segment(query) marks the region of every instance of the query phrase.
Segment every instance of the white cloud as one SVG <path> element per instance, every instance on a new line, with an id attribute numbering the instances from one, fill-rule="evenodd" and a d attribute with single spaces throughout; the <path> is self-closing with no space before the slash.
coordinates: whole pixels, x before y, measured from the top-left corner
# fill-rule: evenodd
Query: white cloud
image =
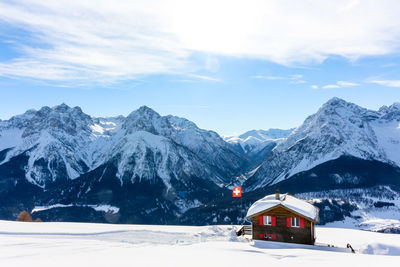
<path id="1" fill-rule="evenodd" d="M 221 0 L 187 1 L 172 0 L 124 1 L 89 0 L 81 1 L 64 0 L 52 1 L 29 0 L 14 1 L 0 2 L 0 23 L 11 29 L 15 27 L 23 30 L 26 34 L 15 37 L 9 44 L 17 42 L 14 47 L 21 54 L 17 58 L 0 62 L 0 75 L 5 76 L 39 78 L 58 81 L 87 81 L 112 82 L 155 73 L 194 73 L 200 68 L 205 68 L 203 63 L 199 65 L 191 56 L 195 52 L 202 52 L 210 54 L 264 59 L 284 65 L 299 63 L 304 64 L 321 62 L 331 55 L 345 57 L 352 60 L 363 56 L 382 55 L 399 52 L 400 22 L 400 6 L 397 0 L 367 1 L 290 1 L 256 0 L 248 2 Z"/>
<path id="2" fill-rule="evenodd" d="M 340 86 L 336 84 L 328 84 L 330 85 L 325 85 L 321 87 L 324 89 L 328 89 L 339 88 Z"/>
<path id="3" fill-rule="evenodd" d="M 313 89 L 318 89 L 320 88 L 316 85 L 311 85 L 310 87 Z"/>
<path id="4" fill-rule="evenodd" d="M 300 74 L 292 74 L 294 75 L 282 76 L 263 75 L 259 75 L 251 76 L 251 78 L 256 79 L 276 80 L 288 80 L 289 82 L 289 84 L 298 84 L 307 83 L 306 81 L 302 79 L 304 75 Z"/>
<path id="5" fill-rule="evenodd" d="M 392 87 L 400 87 L 400 80 L 373 80 L 368 82 L 373 83 L 385 86 Z"/>
<path id="6" fill-rule="evenodd" d="M 202 75 L 192 74 L 188 74 L 188 76 L 193 78 L 206 81 L 215 82 L 221 82 L 222 80 L 218 78 Z"/>
<path id="7" fill-rule="evenodd" d="M 360 84 L 352 82 L 344 81 L 338 81 L 337 84 L 338 86 L 343 87 L 352 87 L 359 86 Z"/>
<path id="8" fill-rule="evenodd" d="M 322 86 L 320 87 L 323 89 L 332 89 L 336 88 L 351 87 L 360 86 L 360 84 L 358 83 L 347 81 L 338 81 L 334 84 L 330 84 Z M 312 89 L 318 89 L 320 88 L 316 85 L 311 86 Z"/>

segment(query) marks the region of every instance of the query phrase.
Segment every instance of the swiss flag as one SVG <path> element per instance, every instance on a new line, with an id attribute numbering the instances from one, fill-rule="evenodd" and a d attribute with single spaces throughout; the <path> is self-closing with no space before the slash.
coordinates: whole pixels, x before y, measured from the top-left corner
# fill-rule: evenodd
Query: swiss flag
<path id="1" fill-rule="evenodd" d="M 239 187 L 235 187 L 232 191 L 232 196 L 235 197 L 241 197 L 242 195 L 242 190 L 241 186 L 237 186 Z"/>

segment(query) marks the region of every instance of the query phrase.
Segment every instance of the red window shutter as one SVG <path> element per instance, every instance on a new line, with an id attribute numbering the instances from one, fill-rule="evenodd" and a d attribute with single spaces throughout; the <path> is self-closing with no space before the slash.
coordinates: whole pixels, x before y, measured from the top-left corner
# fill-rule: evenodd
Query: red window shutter
<path id="1" fill-rule="evenodd" d="M 263 216 L 259 216 L 259 225 L 264 225 L 263 220 Z"/>
<path id="2" fill-rule="evenodd" d="M 276 234 L 272 234 L 272 239 L 275 240 L 276 240 Z"/>
<path id="3" fill-rule="evenodd" d="M 276 226 L 276 216 L 271 216 L 271 224 L 272 226 Z"/>
<path id="4" fill-rule="evenodd" d="M 289 217 L 288 216 L 286 220 L 287 222 L 287 227 L 291 227 L 291 218 Z"/>
<path id="5" fill-rule="evenodd" d="M 300 218 L 300 228 L 304 228 L 304 218 Z"/>
<path id="6" fill-rule="evenodd" d="M 264 239 L 264 234 L 262 233 L 260 233 L 259 236 L 260 239 Z"/>

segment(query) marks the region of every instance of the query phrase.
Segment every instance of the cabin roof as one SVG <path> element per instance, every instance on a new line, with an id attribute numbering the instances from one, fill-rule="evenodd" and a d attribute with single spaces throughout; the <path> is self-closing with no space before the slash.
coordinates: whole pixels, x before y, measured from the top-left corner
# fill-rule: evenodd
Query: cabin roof
<path id="1" fill-rule="evenodd" d="M 271 194 L 266 196 L 263 198 L 255 202 L 249 209 L 247 213 L 246 218 L 252 217 L 258 214 L 276 207 L 281 206 L 294 212 L 314 222 L 319 222 L 319 209 L 311 204 L 305 201 L 288 194 L 279 194 L 279 200 L 275 199 L 275 194 Z"/>

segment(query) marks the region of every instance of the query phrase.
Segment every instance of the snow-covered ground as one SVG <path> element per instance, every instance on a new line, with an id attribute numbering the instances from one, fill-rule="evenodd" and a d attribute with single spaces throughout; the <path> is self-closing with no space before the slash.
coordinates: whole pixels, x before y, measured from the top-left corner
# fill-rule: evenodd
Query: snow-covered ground
<path id="1" fill-rule="evenodd" d="M 325 226 L 343 228 L 350 228 L 373 231 L 384 232 L 400 233 L 400 193 L 387 186 L 380 186 L 372 188 L 339 189 L 327 191 L 302 193 L 295 196 L 303 199 L 307 199 L 314 203 L 318 203 L 324 200 L 328 200 L 331 204 L 333 199 L 334 200 L 340 203 L 348 203 L 357 208 L 350 212 L 350 216 L 345 216 L 344 220 L 327 223 Z M 324 210 L 331 210 L 327 205 Z M 375 205 L 380 203 L 384 205 L 380 206 Z"/>
<path id="2" fill-rule="evenodd" d="M 35 206 L 33 210 L 32 208 L 32 213 L 51 209 L 56 208 L 73 207 L 88 207 L 92 208 L 97 211 L 102 211 L 110 213 L 118 213 L 120 208 L 109 205 L 76 205 L 70 204 L 66 205 L 62 204 L 53 204 L 55 205 L 43 206 Z"/>
<path id="3" fill-rule="evenodd" d="M 400 216 L 398 209 L 392 208 L 384 208 L 380 210 L 371 208 L 371 209 L 352 211 L 351 215 L 355 217 L 345 217 L 344 221 L 339 221 L 331 222 L 326 224 L 327 227 L 348 228 L 358 229 L 363 230 L 381 232 L 400 232 L 400 220 L 398 219 Z"/>
<path id="4" fill-rule="evenodd" d="M 205 226 L 201 227 L 181 226 L 125 225 L 70 223 L 31 223 L 4 221 L 0 221 L 0 266 L 140 266 L 234 266 L 269 265 L 274 264 L 281 266 L 375 266 L 379 264 L 392 264 L 396 267 L 400 259 L 394 256 L 400 255 L 400 235 L 378 233 L 358 230 L 322 227 L 317 227 L 317 240 L 319 245 L 315 246 L 288 244 L 276 242 L 252 241 L 242 237 L 235 237 L 235 226 Z M 348 242 L 356 249 L 357 254 L 352 254 L 345 247 Z M 335 247 L 327 247 L 328 243 Z"/>

